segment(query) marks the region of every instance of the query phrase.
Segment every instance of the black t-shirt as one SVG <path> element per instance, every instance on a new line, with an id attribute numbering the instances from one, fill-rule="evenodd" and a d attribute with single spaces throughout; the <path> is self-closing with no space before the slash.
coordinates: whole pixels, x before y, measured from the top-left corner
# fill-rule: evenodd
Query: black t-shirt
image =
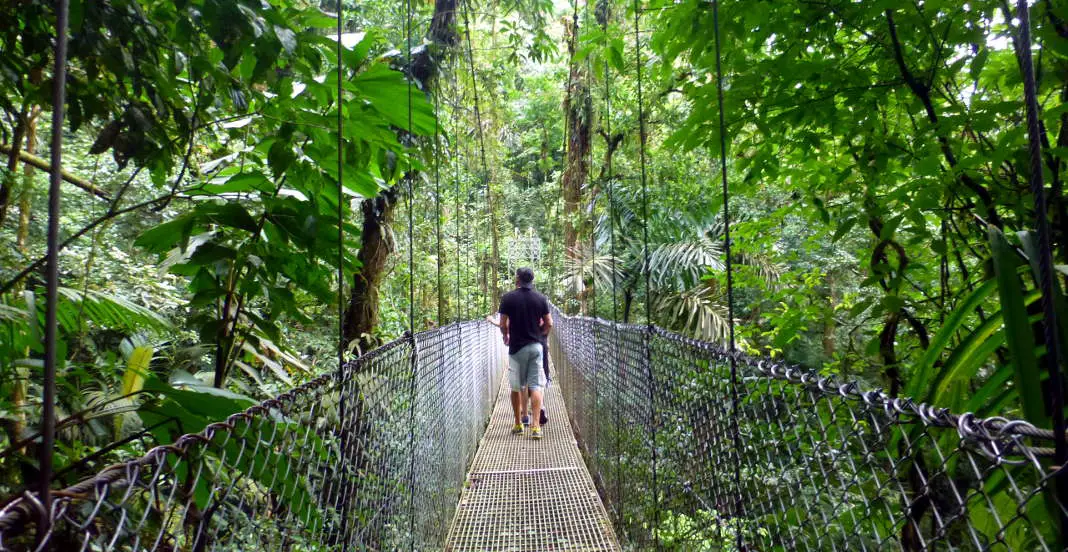
<path id="1" fill-rule="evenodd" d="M 532 343 L 543 343 L 543 334 L 540 324 L 542 318 L 550 312 L 547 297 L 529 288 L 520 287 L 502 296 L 499 312 L 509 317 L 509 354 L 515 354 L 523 347 Z"/>

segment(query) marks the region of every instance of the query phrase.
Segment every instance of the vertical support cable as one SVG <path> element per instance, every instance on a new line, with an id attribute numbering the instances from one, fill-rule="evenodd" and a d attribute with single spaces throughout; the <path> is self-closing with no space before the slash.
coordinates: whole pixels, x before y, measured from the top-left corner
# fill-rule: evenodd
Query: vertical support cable
<path id="1" fill-rule="evenodd" d="M 611 262 L 612 306 L 612 321 L 614 350 L 613 363 L 616 367 L 615 381 L 613 386 L 615 390 L 615 414 L 616 452 L 615 479 L 617 510 L 623 502 L 622 493 L 621 473 L 622 451 L 622 421 L 620 416 L 622 403 L 620 375 L 624 369 L 620 358 L 620 351 L 618 323 L 619 318 L 617 296 L 618 291 L 616 258 L 615 231 L 616 215 L 614 192 L 614 175 L 612 163 L 612 155 L 607 155 L 606 166 L 606 189 L 608 205 L 609 229 L 609 245 Z M 609 63 L 604 63 L 605 100 L 605 131 L 609 141 L 607 147 L 611 147 L 612 132 L 611 127 L 611 96 Z M 603 30 L 607 33 L 608 20 L 606 15 Z M 616 523 L 623 527 L 621 513 L 616 514 L 620 516 Z"/>
<path id="2" fill-rule="evenodd" d="M 443 282 L 442 275 L 444 258 L 442 248 L 442 217 L 440 171 L 440 154 L 439 105 L 438 100 L 440 93 L 440 87 L 435 86 L 434 103 L 434 134 L 433 155 L 435 211 L 435 223 L 436 245 L 435 257 L 436 261 L 437 319 L 437 326 L 444 326 L 445 314 L 445 306 L 442 300 L 443 294 Z"/>
<path id="3" fill-rule="evenodd" d="M 413 132 L 413 118 L 412 103 L 413 99 L 412 46 L 412 0 L 406 0 L 406 32 L 407 48 L 406 65 L 407 87 L 407 125 L 408 151 L 405 178 L 407 182 L 408 208 L 408 230 L 409 246 L 408 250 L 409 288 L 409 330 L 414 336 L 415 330 L 414 273 L 414 180 L 411 173 L 412 169 L 411 157 L 415 142 Z"/>
<path id="4" fill-rule="evenodd" d="M 461 4 L 463 15 L 465 36 L 468 49 L 468 60 L 476 121 L 476 128 L 479 146 L 481 169 L 481 181 L 488 199 L 490 195 L 487 163 L 479 99 L 470 29 L 469 15 L 466 3 Z M 482 293 L 482 309 L 486 309 L 486 293 Z M 483 276 L 484 280 L 488 277 L 483 269 Z M 490 288 L 487 281 L 487 290 Z M 491 232 L 495 229 L 490 228 Z"/>
<path id="5" fill-rule="evenodd" d="M 597 203 L 596 188 L 591 185 L 590 189 L 592 194 L 590 208 L 591 284 L 589 298 L 589 313 L 592 318 L 597 318 L 596 285 L 596 263 L 597 255 L 596 232 L 596 209 Z M 592 68 L 590 57 L 586 56 L 586 77 L 587 81 L 585 89 L 584 105 L 588 128 L 587 163 L 587 181 L 592 183 L 593 157 L 592 117 L 593 113 L 592 104 Z M 589 28 L 590 0 L 585 0 L 584 7 L 584 27 Z M 594 361 L 596 366 L 596 346 L 595 346 Z M 579 40 L 576 35 L 576 45 Z M 595 384 L 595 397 L 596 395 L 596 382 Z"/>
<path id="6" fill-rule="evenodd" d="M 560 191 L 561 213 L 565 221 L 560 232 L 566 234 L 567 226 L 575 222 L 568 220 L 568 204 L 563 174 L 567 174 L 570 164 L 574 125 L 570 120 L 574 100 L 572 93 L 575 71 L 571 69 L 574 61 L 574 53 L 569 51 L 568 79 L 566 84 L 565 101 L 564 142 L 562 160 L 563 166 L 562 175 L 560 179 Z M 567 261 L 571 259 L 578 274 L 579 283 L 582 283 L 582 273 L 583 267 L 580 252 L 569 250 L 565 235 L 563 246 L 564 274 L 568 275 Z M 578 0 L 571 0 L 572 13 L 571 17 L 572 23 L 570 40 L 577 48 L 578 42 Z M 571 311 L 568 299 L 570 292 L 565 285 L 560 295 L 566 311 Z M 575 226 L 576 246 L 578 245 L 579 226 Z M 579 300 L 578 295 L 573 298 Z"/>
<path id="7" fill-rule="evenodd" d="M 476 296 L 467 298 L 467 312 L 466 319 L 472 319 L 471 309 L 478 310 L 474 304 L 477 299 L 477 294 L 479 291 L 480 273 L 479 260 L 479 247 L 481 235 L 481 227 L 479 217 L 476 217 L 472 222 L 473 230 L 471 231 L 472 239 L 470 247 L 469 268 Z M 468 193 L 468 205 L 473 206 L 478 206 L 477 198 L 478 190 L 477 186 L 473 191 L 469 186 Z"/>
<path id="8" fill-rule="evenodd" d="M 589 315 L 593 318 L 597 318 L 597 267 L 596 263 L 597 255 L 596 230 L 597 226 L 596 211 L 597 202 L 596 187 L 590 184 L 591 193 L 589 223 L 591 255 L 590 260 L 591 275 L 588 301 Z M 593 138 L 592 134 L 593 118 L 592 84 L 593 76 L 590 59 L 587 55 L 586 64 L 584 107 L 587 121 L 588 142 L 587 147 L 587 182 L 592 184 L 593 156 Z M 593 369 L 593 410 L 596 416 L 600 411 L 600 383 L 602 370 L 598 369 L 601 365 L 598 345 L 602 340 L 599 333 L 601 326 L 595 322 L 589 325 L 593 332 L 592 365 Z M 599 424 L 592 424 L 592 440 L 594 450 L 599 449 L 600 443 Z M 589 28 L 590 0 L 585 0 L 584 5 L 583 24 L 585 29 Z"/>
<path id="9" fill-rule="evenodd" d="M 413 9 L 411 0 L 405 0 L 406 9 L 405 30 L 407 46 L 406 59 L 407 99 L 407 165 L 404 177 L 407 183 L 408 217 L 408 268 L 409 274 L 408 291 L 409 295 L 408 334 L 411 344 L 411 353 L 410 362 L 411 366 L 409 436 L 411 445 L 409 463 L 409 550 L 415 550 L 416 523 L 415 508 L 416 479 L 415 474 L 417 433 L 415 414 L 418 396 L 418 354 L 415 333 L 414 268 L 414 182 L 411 159 L 414 147 L 412 100 L 413 102 L 412 41 Z"/>
<path id="10" fill-rule="evenodd" d="M 456 262 L 455 319 L 458 323 L 462 319 L 461 312 L 461 285 L 462 281 L 461 274 L 462 263 L 461 258 L 461 228 L 460 223 L 461 219 L 460 196 L 461 192 L 460 179 L 460 160 L 459 153 L 460 151 L 456 132 L 454 129 L 452 144 L 452 154 L 456 158 L 453 165 L 454 169 L 454 185 L 455 189 L 454 204 L 454 218 L 456 250 Z"/>
<path id="11" fill-rule="evenodd" d="M 653 368 L 650 343 L 652 334 L 651 303 L 652 295 L 650 285 L 648 224 L 649 218 L 647 182 L 646 137 L 645 120 L 643 98 L 640 23 L 641 9 L 640 0 L 633 0 L 636 72 L 636 86 L 639 118 L 639 142 L 641 193 L 643 217 L 642 223 L 643 241 L 643 270 L 645 290 L 645 307 L 646 329 L 643 333 L 643 343 L 649 391 L 650 413 L 652 486 L 653 491 L 654 511 L 653 535 L 656 549 L 660 549 L 659 529 L 660 519 L 660 494 L 658 476 L 657 414 L 656 407 L 656 381 Z"/>
<path id="12" fill-rule="evenodd" d="M 718 116 L 720 140 L 720 168 L 723 199 L 725 270 L 727 279 L 727 299 L 729 338 L 729 353 L 732 420 L 731 425 L 733 446 L 735 450 L 734 474 L 736 495 L 733 515 L 737 518 L 742 518 L 744 505 L 742 499 L 740 466 L 741 462 L 741 449 L 739 425 L 739 400 L 733 301 L 733 282 L 730 229 L 729 194 L 727 174 L 726 145 L 726 128 L 724 112 L 723 76 L 722 69 L 720 31 L 718 13 L 718 0 L 713 0 L 713 17 L 715 41 Z M 736 524 L 737 550 L 744 550 L 741 525 Z"/>
<path id="13" fill-rule="evenodd" d="M 1038 238 L 1037 246 L 1041 296 L 1044 321 L 1044 338 L 1046 346 L 1046 361 L 1051 392 L 1051 411 L 1055 445 L 1054 464 L 1061 467 L 1055 476 L 1057 495 L 1061 503 L 1059 507 L 1062 544 L 1068 535 L 1068 517 L 1063 509 L 1068 505 L 1068 473 L 1064 467 L 1068 457 L 1068 448 L 1065 431 L 1063 386 L 1060 369 L 1060 347 L 1054 298 L 1055 288 L 1047 207 L 1044 191 L 1041 134 L 1041 128 L 1038 114 L 1037 89 L 1031 53 L 1030 21 L 1027 0 L 1017 0 L 1017 16 L 1020 22 L 1019 59 L 1024 82 L 1024 92 L 1030 160 L 1030 190 L 1034 197 L 1034 206 Z"/>
<path id="14" fill-rule="evenodd" d="M 338 220 L 337 239 L 337 280 L 338 284 L 337 301 L 338 331 L 336 384 L 339 390 L 339 423 L 341 430 L 341 452 L 343 464 L 347 464 L 344 457 L 348 450 L 346 406 L 346 397 L 344 379 L 344 351 L 345 347 L 344 328 L 344 292 L 345 286 L 344 263 L 344 193 L 343 186 L 344 156 L 343 75 L 343 42 L 344 18 L 343 3 L 339 0 L 337 8 L 337 42 L 336 46 L 337 68 L 337 147 L 338 151 L 337 172 L 337 216 Z M 342 516 L 340 523 L 342 533 L 347 533 L 348 499 L 339 490 L 339 498 L 342 502 Z M 342 537 L 343 545 L 347 546 L 347 537 Z"/>
<path id="15" fill-rule="evenodd" d="M 55 437 L 55 418 L 57 343 L 58 273 L 59 249 L 59 226 L 61 199 L 63 128 L 65 112 L 69 0 L 56 0 L 56 37 L 52 95 L 51 166 L 49 194 L 49 211 L 47 235 L 47 290 L 45 332 L 45 359 L 43 385 L 43 402 L 41 428 L 42 440 L 39 456 L 40 477 L 39 490 L 41 509 L 36 536 L 37 546 L 43 549 L 52 529 L 51 522 L 52 499 L 51 488 L 53 473 L 53 453 Z"/>

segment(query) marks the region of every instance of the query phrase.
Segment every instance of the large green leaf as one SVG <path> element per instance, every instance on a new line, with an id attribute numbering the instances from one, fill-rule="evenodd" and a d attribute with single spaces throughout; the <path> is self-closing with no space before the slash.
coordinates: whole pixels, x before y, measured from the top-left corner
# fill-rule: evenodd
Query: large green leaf
<path id="1" fill-rule="evenodd" d="M 81 290 L 64 287 L 59 287 L 58 292 L 61 298 L 58 304 L 57 316 L 64 331 L 72 333 L 81 331 L 83 319 L 98 327 L 136 332 L 148 330 L 160 332 L 173 329 L 172 323 L 156 312 L 118 295 L 92 290 Z M 39 317 L 44 318 L 42 302 Z"/>
<path id="2" fill-rule="evenodd" d="M 1015 380 L 1025 418 L 1034 425 L 1041 427 L 1049 427 L 1049 419 L 1046 414 L 1042 397 L 1041 381 L 1038 363 L 1034 351 L 1035 345 L 1032 335 L 1032 327 L 1027 314 L 1022 283 L 1017 274 L 1017 269 L 1021 263 L 1001 231 L 991 225 L 988 230 L 1001 305 L 1005 326 L 1006 342 L 1011 353 L 1015 370 Z"/>
<path id="3" fill-rule="evenodd" d="M 185 244 L 191 235 L 195 222 L 195 216 L 188 214 L 158 225 L 144 232 L 135 240 L 134 244 L 153 253 L 165 253 L 174 247 L 176 243 Z"/>
<path id="4" fill-rule="evenodd" d="M 230 483 L 242 477 L 251 479 L 283 501 L 306 526 L 314 526 L 322 521 L 317 503 L 308 486 L 303 467 L 293 467 L 292 448 L 299 445 L 306 461 L 313 465 L 327 465 L 330 454 L 326 444 L 313 431 L 276 414 L 237 421 L 234 429 L 216 433 L 211 442 L 201 446 L 198 457 L 214 467 L 199 474 L 196 470 L 179 470 L 174 474 L 181 482 L 195 476 L 203 479 L 212 476 L 209 486 L 194 490 L 194 499 L 200 508 L 206 508 L 210 501 L 226 495 L 233 487 Z M 139 413 L 146 426 L 155 427 L 154 433 L 161 442 L 170 442 L 182 434 L 199 432 L 210 423 L 222 421 L 254 404 L 251 399 L 225 390 L 208 387 L 190 375 L 178 374 L 172 386 L 152 375 L 145 380 L 144 391 L 164 397 L 160 403 L 153 402 L 142 407 Z"/>
<path id="5" fill-rule="evenodd" d="M 147 392 L 159 394 L 176 403 L 192 415 L 208 423 L 225 420 L 230 415 L 254 405 L 255 401 L 247 397 L 222 389 L 215 388 L 204 384 L 197 378 L 175 379 L 177 386 L 164 382 L 157 377 L 148 377 L 144 383 L 143 389 Z M 185 428 L 185 432 L 196 432 L 202 430 L 202 426 L 194 429 Z"/>
<path id="6" fill-rule="evenodd" d="M 947 350 L 953 337 L 996 288 L 997 283 L 993 280 L 988 280 L 978 286 L 964 298 L 947 318 L 938 333 L 932 338 L 926 351 L 920 361 L 914 375 L 911 379 L 906 393 L 912 397 L 927 396 L 925 388 L 934 377 L 935 364 Z"/>
<path id="7" fill-rule="evenodd" d="M 930 392 L 925 400 L 933 404 L 946 405 L 956 397 L 948 396 L 949 385 L 957 381 L 970 381 L 993 354 L 996 349 L 1005 343 L 1005 335 L 1002 312 L 999 310 L 989 314 L 987 319 L 978 327 L 967 334 L 953 350 L 943 366 L 934 377 L 931 383 Z M 1030 305 L 1040 297 L 1034 290 L 1024 298 L 1025 304 Z"/>
<path id="8" fill-rule="evenodd" d="M 375 65 L 360 73 L 345 86 L 367 101 L 376 111 L 392 125 L 405 130 L 409 130 L 409 97 L 411 98 L 411 130 L 414 134 L 427 136 L 434 134 L 435 124 L 433 109 L 418 86 L 412 85 L 409 95 L 409 83 L 403 74 L 390 68 L 384 63 Z M 357 115 L 350 113 L 350 117 Z"/>
<path id="9" fill-rule="evenodd" d="M 1058 323 L 1058 333 L 1061 349 L 1061 363 L 1068 363 L 1068 358 L 1066 358 L 1064 348 L 1068 346 L 1068 305 L 1058 277 L 1054 274 L 1052 281 L 1054 297 L 1053 296 L 1054 308 Z M 1033 277 L 1036 282 L 1041 281 L 1041 272 L 1039 262 L 1039 253 L 1037 247 L 1037 237 L 1031 232 L 1019 232 L 1018 234 L 1023 248 L 1027 256 Z"/>

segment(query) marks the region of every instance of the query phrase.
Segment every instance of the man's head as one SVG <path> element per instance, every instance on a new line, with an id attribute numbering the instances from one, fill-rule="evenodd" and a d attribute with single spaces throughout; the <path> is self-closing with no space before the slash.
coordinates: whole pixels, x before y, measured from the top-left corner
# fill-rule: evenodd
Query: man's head
<path id="1" fill-rule="evenodd" d="M 534 279 L 534 274 L 531 268 L 523 267 L 516 270 L 516 286 L 521 287 L 528 288 L 532 287 Z"/>

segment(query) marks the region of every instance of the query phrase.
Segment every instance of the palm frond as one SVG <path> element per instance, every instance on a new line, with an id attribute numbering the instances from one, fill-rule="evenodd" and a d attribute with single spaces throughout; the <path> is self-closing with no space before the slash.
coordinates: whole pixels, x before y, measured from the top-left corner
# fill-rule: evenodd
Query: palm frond
<path id="1" fill-rule="evenodd" d="M 700 285 L 681 293 L 664 295 L 656 303 L 657 312 L 667 327 L 677 329 L 702 340 L 713 341 L 726 344 L 729 339 L 729 326 L 726 305 L 722 304 L 711 287 Z"/>
<path id="2" fill-rule="evenodd" d="M 618 258 L 599 252 L 595 253 L 589 245 L 578 245 L 570 252 L 565 261 L 565 270 L 560 282 L 566 290 L 576 296 L 582 294 L 587 288 L 587 282 L 592 282 L 593 287 L 610 288 L 614 279 L 617 283 L 624 272 Z"/>
<path id="3" fill-rule="evenodd" d="M 59 302 L 57 317 L 61 326 L 65 331 L 73 333 L 81 329 L 81 316 L 97 326 L 133 332 L 148 330 L 163 332 L 172 329 L 171 323 L 165 318 L 152 310 L 116 295 L 90 290 L 85 291 L 61 286 L 58 291 L 63 301 Z"/>
<path id="4" fill-rule="evenodd" d="M 27 312 L 23 309 L 0 303 L 0 320 L 14 322 L 24 322 L 28 319 Z"/>
<path id="5" fill-rule="evenodd" d="M 738 263 L 754 268 L 761 279 L 770 284 L 776 284 L 781 278 L 786 271 L 786 267 L 772 260 L 770 256 L 763 254 L 742 253 L 738 257 Z"/>
<path id="6" fill-rule="evenodd" d="M 649 258 L 651 276 L 655 284 L 660 287 L 674 286 L 687 287 L 697 283 L 707 269 L 720 270 L 724 268 L 722 244 L 702 234 L 688 240 L 661 244 L 652 248 Z"/>

